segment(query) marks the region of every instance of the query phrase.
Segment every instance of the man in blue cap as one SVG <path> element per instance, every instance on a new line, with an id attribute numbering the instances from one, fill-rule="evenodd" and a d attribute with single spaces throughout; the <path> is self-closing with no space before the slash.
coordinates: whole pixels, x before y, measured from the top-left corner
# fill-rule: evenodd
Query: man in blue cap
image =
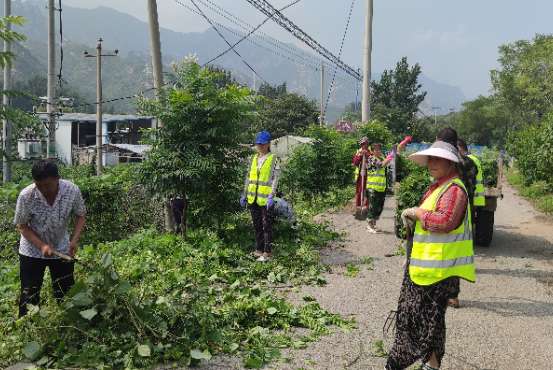
<path id="1" fill-rule="evenodd" d="M 271 134 L 265 130 L 257 134 L 255 142 L 257 153 L 252 157 L 250 167 L 246 175 L 244 191 L 240 200 L 241 206 L 246 207 L 246 204 L 250 210 L 255 231 L 256 245 L 256 250 L 254 254 L 260 262 L 268 261 L 272 256 L 272 230 L 274 206 L 274 200 L 277 188 L 278 176 L 280 170 L 277 157 L 270 152 Z"/>

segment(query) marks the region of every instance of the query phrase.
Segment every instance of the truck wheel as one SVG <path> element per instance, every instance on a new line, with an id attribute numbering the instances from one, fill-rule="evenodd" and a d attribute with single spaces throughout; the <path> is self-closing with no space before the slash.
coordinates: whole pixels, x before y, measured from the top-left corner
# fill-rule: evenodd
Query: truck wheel
<path id="1" fill-rule="evenodd" d="M 494 212 L 483 209 L 477 211 L 476 223 L 475 242 L 476 245 L 484 247 L 489 247 L 491 243 L 493 237 L 494 227 Z"/>

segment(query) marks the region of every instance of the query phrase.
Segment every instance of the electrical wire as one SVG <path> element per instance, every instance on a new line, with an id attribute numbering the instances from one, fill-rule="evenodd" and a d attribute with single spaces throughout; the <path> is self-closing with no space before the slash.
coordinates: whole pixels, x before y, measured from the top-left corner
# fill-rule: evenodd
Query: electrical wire
<path id="1" fill-rule="evenodd" d="M 352 0 L 350 7 L 346 24 L 344 33 L 342 38 L 340 47 L 338 55 L 338 59 L 342 57 L 343 49 L 349 28 L 351 21 L 351 19 L 356 0 Z M 336 79 L 336 74 L 339 67 L 335 64 L 334 68 L 332 81 L 329 89 L 326 101 L 324 107 L 323 112 L 323 118 L 327 111 L 328 106 L 332 92 L 333 91 Z"/>
<path id="2" fill-rule="evenodd" d="M 299 58 L 314 64 L 320 64 L 322 60 L 316 59 L 313 55 L 302 52 L 301 53 L 296 49 L 285 43 L 261 31 L 255 37 L 262 40 L 280 50 L 291 54 Z M 224 8 L 215 3 L 211 0 L 196 0 L 212 11 L 230 22 L 240 28 L 247 32 L 254 28 L 251 24 L 245 21 Z M 272 18 L 276 13 L 266 15 Z"/>
<path id="3" fill-rule="evenodd" d="M 62 6 L 62 0 L 59 0 L 59 5 L 58 9 L 59 15 L 59 24 L 60 46 L 60 65 L 58 77 L 58 84 L 60 88 L 62 87 L 63 79 L 63 66 L 64 62 L 63 33 L 63 27 Z"/>
<path id="4" fill-rule="evenodd" d="M 225 36 L 221 32 L 215 25 L 211 19 L 205 14 L 197 4 L 195 0 L 189 0 L 201 14 L 204 19 L 213 27 L 216 32 L 227 45 L 232 48 L 232 46 Z M 232 50 L 250 70 L 259 78 L 265 83 L 267 82 L 249 63 L 245 60 L 239 52 L 234 49 Z M 175 2 L 180 3 L 180 0 L 174 0 Z"/>
<path id="5" fill-rule="evenodd" d="M 216 56 L 211 59 L 207 62 L 202 65 L 205 66 L 215 61 L 226 54 L 238 45 L 243 41 L 255 33 L 260 28 L 272 18 L 273 17 L 266 17 L 266 19 L 261 23 L 255 27 L 248 33 L 245 35 L 238 41 L 224 51 L 220 53 Z M 296 0 L 291 3 L 287 5 L 280 9 L 280 11 L 283 11 L 295 5 L 301 1 L 302 0 Z"/>

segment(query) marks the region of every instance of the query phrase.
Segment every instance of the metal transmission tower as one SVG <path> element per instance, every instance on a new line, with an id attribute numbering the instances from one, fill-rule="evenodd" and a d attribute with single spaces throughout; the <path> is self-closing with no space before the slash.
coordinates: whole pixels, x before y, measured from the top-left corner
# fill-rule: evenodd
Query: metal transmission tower
<path id="1" fill-rule="evenodd" d="M 262 0 L 245 0 L 248 2 L 268 17 L 270 17 L 278 24 L 292 34 L 296 38 L 304 43 L 316 52 L 349 75 L 358 80 L 362 80 L 362 76 L 353 68 L 348 65 L 301 29 L 295 24 L 281 13 L 278 9 L 274 8 L 268 1 Z"/>

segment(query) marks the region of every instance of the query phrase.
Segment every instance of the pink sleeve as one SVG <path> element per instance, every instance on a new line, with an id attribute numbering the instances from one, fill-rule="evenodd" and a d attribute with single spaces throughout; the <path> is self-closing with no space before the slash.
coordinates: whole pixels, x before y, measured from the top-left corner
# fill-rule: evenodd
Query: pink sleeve
<path id="1" fill-rule="evenodd" d="M 463 222 L 466 212 L 468 202 L 468 198 L 466 194 L 459 186 L 453 185 L 445 192 L 439 200 L 435 211 L 429 211 L 425 212 L 422 222 L 423 229 L 433 232 L 442 233 L 448 233 L 456 229 Z"/>

